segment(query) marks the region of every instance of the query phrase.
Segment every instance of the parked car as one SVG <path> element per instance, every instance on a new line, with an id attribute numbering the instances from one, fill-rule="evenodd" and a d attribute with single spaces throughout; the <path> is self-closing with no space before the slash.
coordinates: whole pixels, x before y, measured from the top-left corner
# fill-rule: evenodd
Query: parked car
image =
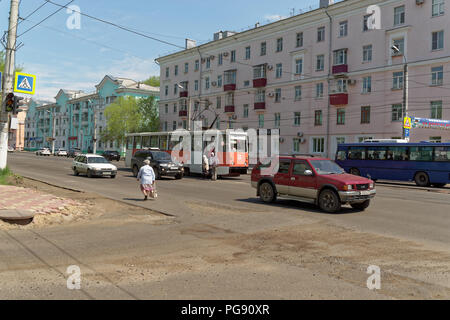
<path id="1" fill-rule="evenodd" d="M 61 149 L 61 148 L 57 150 L 54 155 L 59 157 L 62 156 L 66 156 L 66 158 L 68 154 L 67 150 L 63 149 Z"/>
<path id="2" fill-rule="evenodd" d="M 8 147 L 8 152 L 14 152 L 15 150 L 13 147 L 9 146 Z"/>
<path id="3" fill-rule="evenodd" d="M 339 211 L 342 204 L 350 204 L 354 209 L 361 210 L 365 210 L 369 205 L 372 198 L 376 195 L 376 191 L 374 181 L 366 178 L 345 173 L 343 169 L 330 159 L 311 156 L 279 156 L 279 168 L 277 172 L 273 173 L 270 168 L 270 164 L 266 165 L 259 164 L 252 169 L 251 180 L 251 186 L 257 189 L 257 194 L 263 202 L 270 203 L 276 201 L 277 197 L 283 198 L 283 197 L 316 204 L 324 211 L 331 213 Z"/>
<path id="4" fill-rule="evenodd" d="M 49 148 L 41 148 L 36 151 L 36 155 L 41 156 L 50 156 L 51 154 L 51 152 Z"/>
<path id="5" fill-rule="evenodd" d="M 78 176 L 81 172 L 81 174 L 85 174 L 90 178 L 96 176 L 108 176 L 112 178 L 115 178 L 117 174 L 117 167 L 108 162 L 103 156 L 92 154 L 83 154 L 75 157 L 72 164 L 72 169 L 75 176 Z"/>
<path id="6" fill-rule="evenodd" d="M 102 154 L 102 156 L 106 158 L 106 159 L 110 161 L 117 160 L 115 161 L 120 161 L 121 157 L 119 153 L 120 152 L 114 151 L 104 151 Z"/>
<path id="7" fill-rule="evenodd" d="M 131 168 L 136 178 L 140 169 L 143 165 L 143 161 L 147 159 L 150 160 L 152 166 L 155 172 L 156 179 L 160 179 L 161 176 L 172 176 L 178 179 L 182 179 L 184 171 L 183 165 L 173 162 L 170 155 L 165 152 L 157 150 L 140 150 L 135 153 L 131 160 Z"/>
<path id="8" fill-rule="evenodd" d="M 69 151 L 67 155 L 67 157 L 75 158 L 77 156 L 83 153 L 81 151 L 79 148 L 71 148 L 73 149 L 69 149 Z"/>

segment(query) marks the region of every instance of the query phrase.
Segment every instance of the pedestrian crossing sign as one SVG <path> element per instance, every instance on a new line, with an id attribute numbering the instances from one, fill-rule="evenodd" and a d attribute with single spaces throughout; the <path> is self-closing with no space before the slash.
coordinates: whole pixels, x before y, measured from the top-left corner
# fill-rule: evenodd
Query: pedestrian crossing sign
<path id="1" fill-rule="evenodd" d="M 15 75 L 14 90 L 15 92 L 29 94 L 33 95 L 35 92 L 36 77 L 37 76 L 28 74 L 20 73 L 17 72 Z"/>
<path id="2" fill-rule="evenodd" d="M 411 118 L 409 117 L 405 117 L 404 120 L 404 128 L 407 129 L 411 129 L 412 127 Z"/>

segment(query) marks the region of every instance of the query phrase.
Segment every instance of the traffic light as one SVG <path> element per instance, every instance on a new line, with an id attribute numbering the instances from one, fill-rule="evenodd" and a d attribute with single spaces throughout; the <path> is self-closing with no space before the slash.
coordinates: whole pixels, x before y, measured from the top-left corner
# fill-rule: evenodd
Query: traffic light
<path id="1" fill-rule="evenodd" d="M 26 98 L 15 96 L 14 99 L 14 103 L 13 114 L 17 114 L 20 110 L 22 106 L 26 105 L 27 103 L 25 99 Z"/>
<path id="2" fill-rule="evenodd" d="M 13 112 L 14 110 L 15 102 L 15 98 L 14 93 L 9 93 L 6 98 L 5 103 L 5 111 L 8 112 Z"/>

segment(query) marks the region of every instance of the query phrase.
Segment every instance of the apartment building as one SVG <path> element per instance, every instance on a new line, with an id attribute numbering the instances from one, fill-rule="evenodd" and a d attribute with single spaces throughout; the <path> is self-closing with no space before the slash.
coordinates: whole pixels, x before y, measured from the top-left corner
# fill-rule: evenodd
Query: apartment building
<path id="1" fill-rule="evenodd" d="M 97 151 L 112 150 L 123 151 L 119 141 L 100 141 L 102 131 L 106 129 L 107 125 L 104 113 L 105 108 L 119 97 L 131 96 L 136 97 L 143 97 L 154 96 L 159 100 L 159 88 L 152 87 L 133 80 L 106 75 L 96 87 L 95 92 L 87 93 L 81 91 L 60 89 L 55 98 L 57 102 L 41 104 L 32 103 L 29 108 L 25 124 L 25 150 L 35 150 L 42 147 L 51 147 L 53 136 L 55 140 L 55 149 L 60 148 L 68 149 L 73 148 L 79 148 L 84 152 L 93 152 L 94 137 L 97 136 Z"/>
<path id="2" fill-rule="evenodd" d="M 436 119 L 450 119 L 450 46 L 450 6 L 445 6 L 445 0 L 346 0 L 332 4 L 322 0 L 318 9 L 239 33 L 221 32 L 214 34 L 214 41 L 198 46 L 187 40 L 187 49 L 158 59 L 161 69 L 161 85 L 160 116 L 162 128 L 168 131 L 179 128 L 191 128 L 193 120 L 201 120 L 206 127 L 212 126 L 219 129 L 236 128 L 280 129 L 280 152 L 285 153 L 312 153 L 333 156 L 338 143 L 361 141 L 368 138 L 398 138 L 402 137 L 403 101 L 403 86 L 408 84 L 408 115 Z M 450 141 L 450 132 L 433 129 L 414 129 L 411 133 L 411 141 Z M 407 63 L 408 77 L 403 73 Z"/>

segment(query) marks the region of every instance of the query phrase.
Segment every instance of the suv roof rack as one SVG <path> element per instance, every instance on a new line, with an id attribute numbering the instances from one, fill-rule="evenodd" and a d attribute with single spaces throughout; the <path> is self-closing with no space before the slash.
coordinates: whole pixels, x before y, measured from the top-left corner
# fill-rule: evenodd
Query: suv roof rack
<path id="1" fill-rule="evenodd" d="M 318 157 L 318 155 L 310 154 L 303 154 L 297 153 L 295 154 L 280 154 L 280 156 L 299 157 Z"/>

